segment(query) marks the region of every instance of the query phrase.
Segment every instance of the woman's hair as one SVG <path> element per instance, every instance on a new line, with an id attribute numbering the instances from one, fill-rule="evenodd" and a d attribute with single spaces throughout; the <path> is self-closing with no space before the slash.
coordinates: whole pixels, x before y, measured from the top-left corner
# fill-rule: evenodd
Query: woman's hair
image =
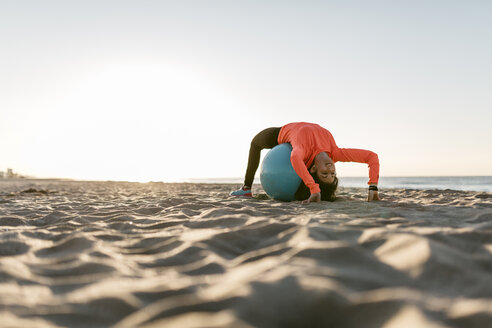
<path id="1" fill-rule="evenodd" d="M 336 199 L 335 193 L 338 186 L 338 180 L 337 176 L 331 184 L 321 182 L 318 177 L 316 173 L 311 173 L 310 173 L 314 180 L 319 186 L 321 191 L 321 200 L 326 201 L 335 201 Z M 311 194 L 309 189 L 302 180 L 301 183 L 296 192 L 295 197 L 296 200 L 305 200 L 309 198 Z"/>

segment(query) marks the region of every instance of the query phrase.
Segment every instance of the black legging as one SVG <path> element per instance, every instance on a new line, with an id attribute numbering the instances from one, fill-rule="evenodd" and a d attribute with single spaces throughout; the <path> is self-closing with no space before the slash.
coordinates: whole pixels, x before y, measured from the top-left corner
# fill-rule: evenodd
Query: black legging
<path id="1" fill-rule="evenodd" d="M 249 153 L 248 164 L 247 168 L 244 182 L 244 186 L 251 187 L 254 179 L 255 174 L 259 165 L 260 158 L 260 154 L 262 149 L 270 149 L 277 145 L 278 145 L 278 137 L 281 127 L 273 127 L 265 129 L 256 135 L 252 140 Z"/>

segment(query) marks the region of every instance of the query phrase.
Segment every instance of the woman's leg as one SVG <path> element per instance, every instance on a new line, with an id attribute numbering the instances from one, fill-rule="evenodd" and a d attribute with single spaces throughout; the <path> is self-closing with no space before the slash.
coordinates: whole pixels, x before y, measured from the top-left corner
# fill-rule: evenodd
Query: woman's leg
<path id="1" fill-rule="evenodd" d="M 260 158 L 260 154 L 262 149 L 268 149 L 272 148 L 278 144 L 278 136 L 281 128 L 277 127 L 269 128 L 262 131 L 256 135 L 253 139 L 251 143 L 249 154 L 248 163 L 243 188 L 251 188 L 254 178 L 256 172 L 259 165 Z"/>

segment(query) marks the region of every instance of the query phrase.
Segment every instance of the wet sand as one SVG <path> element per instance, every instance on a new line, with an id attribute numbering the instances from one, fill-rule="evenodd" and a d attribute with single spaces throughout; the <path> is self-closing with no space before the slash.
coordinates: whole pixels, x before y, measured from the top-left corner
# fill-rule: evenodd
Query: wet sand
<path id="1" fill-rule="evenodd" d="M 258 198 L 238 199 L 227 195 L 238 186 L 227 184 L 179 184 L 0 179 L 0 327 L 370 327 L 488 327 L 492 321 L 492 193 L 455 191 L 382 189 L 380 202 L 365 203 L 366 190 L 356 188 L 340 188 L 337 202 L 303 205 L 295 202 L 285 203 L 268 199 L 257 185 Z"/>

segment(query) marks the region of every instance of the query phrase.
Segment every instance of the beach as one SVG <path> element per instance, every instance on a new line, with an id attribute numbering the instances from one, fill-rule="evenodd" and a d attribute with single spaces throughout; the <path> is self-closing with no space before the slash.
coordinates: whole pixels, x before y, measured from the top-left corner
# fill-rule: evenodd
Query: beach
<path id="1" fill-rule="evenodd" d="M 0 327 L 387 327 L 489 327 L 492 321 L 492 192 L 441 190 L 381 189 L 379 202 L 366 202 L 367 190 L 340 186 L 337 201 L 312 204 L 288 203 L 269 199 L 258 184 L 254 186 L 256 196 L 252 198 L 235 198 L 228 195 L 238 184 L 101 182 L 23 179 L 0 179 Z"/>

